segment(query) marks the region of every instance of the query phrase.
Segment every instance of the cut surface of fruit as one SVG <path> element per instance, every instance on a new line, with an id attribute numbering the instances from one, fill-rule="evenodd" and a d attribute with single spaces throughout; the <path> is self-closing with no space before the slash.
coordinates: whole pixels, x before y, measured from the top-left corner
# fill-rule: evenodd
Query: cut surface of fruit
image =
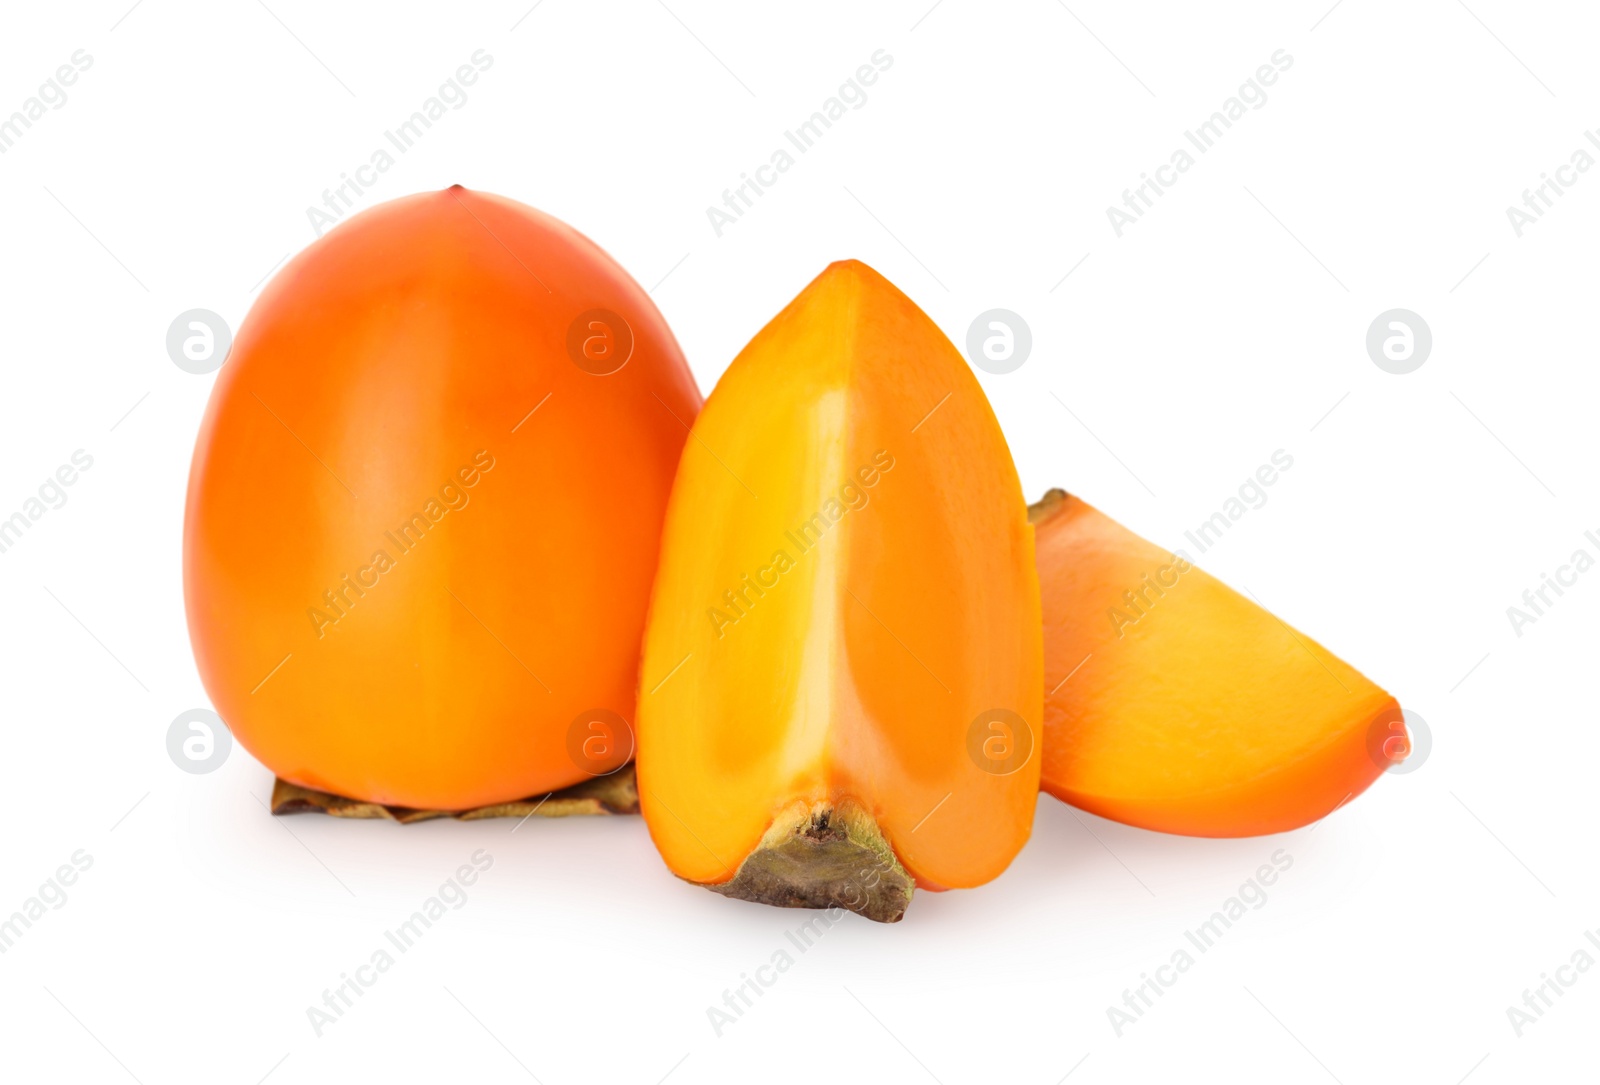
<path id="1" fill-rule="evenodd" d="M 1000 874 L 1029 835 L 1037 787 L 1042 656 L 1031 530 L 1011 456 L 988 403 L 967 364 L 928 317 L 885 279 L 861 263 L 832 264 L 757 335 L 728 368 L 699 418 L 674 484 L 645 644 L 639 717 L 641 808 L 667 865 L 682 878 L 748 899 L 815 907 L 838 905 L 880 919 L 898 919 L 914 883 L 929 888 L 974 887 Z"/>
<path id="2" fill-rule="evenodd" d="M 279 271 L 246 318 L 215 384 L 192 459 L 184 534 L 184 593 L 195 660 L 214 707 L 241 743 L 284 781 L 347 799 L 434 811 L 476 808 L 556 790 L 616 769 L 630 757 L 640 642 L 671 478 L 701 399 L 673 337 L 645 292 L 596 245 L 564 224 L 516 202 L 459 188 L 386 202 L 339 225 Z"/>
<path id="3" fill-rule="evenodd" d="M 1249 836 L 1291 830 L 1318 820 L 1359 794 L 1405 752 L 1406 733 L 1397 701 L 1347 664 L 1264 609 L 1182 558 L 1149 543 L 1076 497 L 1054 490 L 1032 508 L 1043 605 L 1047 683 L 1041 787 L 1065 802 L 1113 820 L 1166 832 L 1209 837 Z"/>

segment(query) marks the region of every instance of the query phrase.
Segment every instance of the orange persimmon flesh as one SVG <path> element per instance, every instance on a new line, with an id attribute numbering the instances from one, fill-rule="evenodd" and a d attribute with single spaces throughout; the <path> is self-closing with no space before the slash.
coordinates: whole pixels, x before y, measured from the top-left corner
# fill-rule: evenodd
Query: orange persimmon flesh
<path id="1" fill-rule="evenodd" d="M 1047 693 L 1041 789 L 1074 806 L 1120 822 L 1172 833 L 1211 837 L 1238 837 L 1285 831 L 1317 821 L 1365 790 L 1407 747 L 1401 711 L 1394 698 L 1316 643 L 1194 565 L 1146 541 L 1079 499 L 1054 490 L 1033 508 L 1044 620 Z"/>
<path id="2" fill-rule="evenodd" d="M 1042 655 L 1032 535 L 1012 457 L 986 398 L 960 354 L 916 304 L 865 264 L 845 260 L 830 266 L 752 340 L 722 377 L 695 426 L 674 483 L 644 649 L 638 756 L 642 810 L 658 849 L 676 875 L 736 896 L 795 906 L 843 906 L 888 921 L 902 912 L 857 901 L 897 864 L 924 888 L 972 887 L 999 875 L 1029 836 L 1037 787 Z M 781 889 L 738 890 L 747 858 L 809 831 L 815 840 L 843 832 L 873 845 L 833 884 L 803 856 L 785 858 Z"/>
<path id="3" fill-rule="evenodd" d="M 458 187 L 386 202 L 343 223 L 292 260 L 264 291 L 243 324 L 213 390 L 192 461 L 184 536 L 185 599 L 195 659 L 211 701 L 240 743 L 283 780 L 354 799 L 415 808 L 464 809 L 549 792 L 619 767 L 630 756 L 640 640 L 672 475 L 701 399 L 673 336 L 645 292 L 596 245 L 564 224 L 516 202 Z M 596 743 L 586 717 L 603 712 L 618 732 Z"/>

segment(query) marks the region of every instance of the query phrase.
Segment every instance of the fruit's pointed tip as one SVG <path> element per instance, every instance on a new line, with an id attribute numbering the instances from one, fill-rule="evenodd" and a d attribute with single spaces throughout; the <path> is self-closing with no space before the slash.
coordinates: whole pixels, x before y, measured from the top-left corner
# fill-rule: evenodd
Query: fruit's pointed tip
<path id="1" fill-rule="evenodd" d="M 1397 698 L 1386 693 L 1384 702 L 1365 724 L 1365 742 L 1368 755 L 1380 773 L 1394 771 L 1416 752 L 1416 737 Z"/>
<path id="2" fill-rule="evenodd" d="M 1397 746 L 1392 760 L 1397 763 L 1403 762 L 1415 752 L 1414 737 L 1405 717 L 1405 712 L 1397 698 L 1390 697 L 1390 710 L 1397 716 L 1399 732 Z"/>
<path id="3" fill-rule="evenodd" d="M 446 191 L 450 193 L 457 193 L 466 191 L 465 187 L 457 182 L 448 187 Z"/>
<path id="4" fill-rule="evenodd" d="M 835 261 L 829 264 L 818 277 L 817 281 L 822 282 L 834 280 L 841 280 L 854 282 L 887 283 L 887 279 L 865 262 L 852 258 L 848 258 Z"/>
<path id="5" fill-rule="evenodd" d="M 808 290 L 821 290 L 824 294 L 839 291 L 851 293 L 865 293 L 880 296 L 905 297 L 904 292 L 875 268 L 860 259 L 848 258 L 831 262 L 809 285 Z"/>

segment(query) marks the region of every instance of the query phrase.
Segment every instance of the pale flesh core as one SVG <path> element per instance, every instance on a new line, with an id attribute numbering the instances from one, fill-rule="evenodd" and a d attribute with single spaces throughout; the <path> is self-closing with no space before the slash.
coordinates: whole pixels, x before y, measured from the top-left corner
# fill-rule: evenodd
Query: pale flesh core
<path id="1" fill-rule="evenodd" d="M 1014 467 L 992 411 L 964 360 L 920 310 L 870 268 L 846 261 L 831 266 L 744 348 L 709 399 L 686 449 L 671 499 L 645 648 L 639 715 L 641 800 L 653 837 L 674 873 L 700 884 L 727 883 L 777 820 L 846 809 L 867 814 L 898 862 L 926 889 L 979 885 L 1003 871 L 1029 834 L 1037 790 L 1043 658 L 1032 536 Z M 968 734 L 975 717 L 998 708 L 1025 720 L 1032 753 L 1006 775 L 987 770 L 968 754 Z"/>

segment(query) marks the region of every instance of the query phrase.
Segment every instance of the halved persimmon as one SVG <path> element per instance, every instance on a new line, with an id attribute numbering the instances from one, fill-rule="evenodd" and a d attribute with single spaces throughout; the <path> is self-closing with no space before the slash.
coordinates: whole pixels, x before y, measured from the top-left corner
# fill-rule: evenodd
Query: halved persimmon
<path id="1" fill-rule="evenodd" d="M 335 228 L 278 272 L 243 324 L 214 388 L 192 460 L 185 527 L 185 597 L 195 658 L 213 704 L 242 745 L 286 781 L 349 798 L 395 806 L 458 810 L 547 792 L 617 768 L 630 757 L 640 640 L 671 478 L 701 399 L 670 331 L 645 292 L 596 245 L 564 224 L 516 202 L 458 187 L 384 203 Z"/>
<path id="2" fill-rule="evenodd" d="M 1315 642 L 1191 563 L 1146 541 L 1077 498 L 1055 489 L 1032 508 L 1043 609 L 1047 682 L 1041 788 L 1081 809 L 1135 826 L 1194 836 L 1235 837 L 1286 831 L 1317 821 L 1359 794 L 1408 750 L 1402 712 L 1394 698 Z"/>
<path id="3" fill-rule="evenodd" d="M 758 334 L 724 373 L 695 426 L 674 483 L 645 643 L 639 716 L 641 805 L 654 841 L 675 874 L 728 895 L 785 906 L 846 907 L 878 920 L 898 920 L 915 884 L 934 889 L 977 886 L 1002 872 L 1029 835 L 1038 786 L 1037 731 L 1041 708 L 1041 628 L 1031 529 L 1011 456 L 989 404 L 967 364 L 929 318 L 889 282 L 859 261 L 832 264 Z"/>

